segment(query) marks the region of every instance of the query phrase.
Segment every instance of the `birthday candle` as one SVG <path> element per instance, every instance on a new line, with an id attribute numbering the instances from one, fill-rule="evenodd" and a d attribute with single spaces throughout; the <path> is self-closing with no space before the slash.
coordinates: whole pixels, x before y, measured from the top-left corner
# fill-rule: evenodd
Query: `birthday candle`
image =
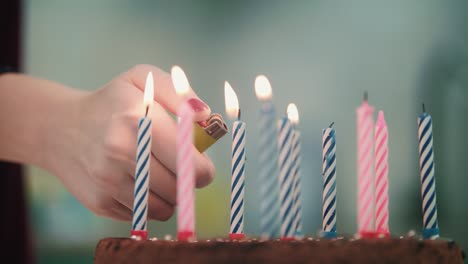
<path id="1" fill-rule="evenodd" d="M 322 131 L 322 172 L 323 180 L 322 203 L 322 235 L 326 238 L 335 238 L 337 234 L 336 213 L 336 143 L 335 130 L 332 123 L 330 126 Z"/>
<path id="2" fill-rule="evenodd" d="M 423 104 L 423 112 L 418 119 L 419 158 L 420 173 L 421 187 L 422 204 L 423 218 L 423 237 L 426 239 L 439 237 L 439 230 L 437 216 L 436 191 L 435 188 L 435 170 L 433 149 L 432 118 L 425 110 Z"/>
<path id="3" fill-rule="evenodd" d="M 281 224 L 280 234 L 281 238 L 290 239 L 294 237 L 295 229 L 293 225 L 294 220 L 293 211 L 293 170 L 292 147 L 292 127 L 288 117 L 283 117 L 277 122 L 278 136 L 278 148 L 279 156 L 278 161 L 279 169 L 280 191 L 280 202 Z"/>
<path id="4" fill-rule="evenodd" d="M 240 121 L 240 112 L 238 100 L 236 95 L 229 83 L 225 81 L 225 97 L 226 111 L 229 117 L 232 118 L 237 117 L 237 121 L 233 122 L 232 129 L 233 133 L 232 138 L 231 175 L 231 201 L 230 224 L 230 233 L 229 235 L 230 239 L 242 239 L 245 237 L 244 232 L 244 193 L 245 171 L 245 132 L 246 126 L 245 122 Z"/>
<path id="5" fill-rule="evenodd" d="M 194 189 L 193 144 L 193 119 L 194 113 L 192 107 L 185 101 L 181 106 L 178 112 L 178 122 L 176 140 L 177 162 L 177 203 L 178 208 L 177 223 L 177 234 L 179 240 L 184 241 L 195 239 L 195 221 L 194 198 Z M 174 86 L 178 95 L 182 96 L 188 93 L 190 86 L 185 74 L 180 67 L 174 66 L 171 71 L 171 75 Z"/>
<path id="6" fill-rule="evenodd" d="M 303 238 L 302 223 L 302 214 L 301 191 L 301 177 L 300 173 L 301 153 L 300 132 L 297 128 L 297 124 L 299 123 L 299 114 L 297 108 L 295 104 L 292 103 L 288 105 L 287 110 L 288 117 L 290 121 L 293 126 L 292 137 L 292 147 L 293 169 L 293 225 L 295 230 L 294 232 L 296 238 Z"/>
<path id="7" fill-rule="evenodd" d="M 388 220 L 389 216 L 388 207 L 388 130 L 383 111 L 379 111 L 375 129 L 375 170 L 376 174 L 375 183 L 375 204 L 376 208 L 375 212 L 376 232 L 380 235 L 389 236 L 389 227 Z"/>
<path id="8" fill-rule="evenodd" d="M 151 147 L 151 141 L 152 137 L 151 133 L 152 129 L 151 108 L 153 100 L 153 77 L 151 72 L 149 72 L 146 81 L 144 95 L 145 115 L 139 120 L 137 143 L 136 168 L 135 176 L 134 197 L 132 227 L 131 236 L 138 239 L 147 240 L 147 222 L 148 200 L 149 183 L 150 173 Z"/>
<path id="9" fill-rule="evenodd" d="M 357 110 L 357 137 L 358 159 L 357 163 L 358 175 L 358 198 L 357 202 L 358 206 L 358 213 L 357 217 L 358 227 L 358 233 L 362 236 L 373 233 L 374 230 L 373 225 L 373 176 L 372 167 L 373 157 L 372 153 L 373 147 L 373 131 L 374 123 L 372 115 L 373 113 L 373 107 L 370 106 L 367 101 L 367 94 L 365 94 L 364 99 L 361 105 Z"/>
<path id="10" fill-rule="evenodd" d="M 277 175 L 276 159 L 277 159 L 275 118 L 276 114 L 272 101 L 272 91 L 271 86 L 268 80 L 265 76 L 261 75 L 255 79 L 255 92 L 257 97 L 262 103 L 258 122 L 260 135 L 258 144 L 259 148 L 258 161 L 260 169 L 258 175 L 260 190 L 260 229 L 262 237 L 269 238 L 279 235 L 279 206 L 278 202 L 279 192 L 279 187 Z"/>

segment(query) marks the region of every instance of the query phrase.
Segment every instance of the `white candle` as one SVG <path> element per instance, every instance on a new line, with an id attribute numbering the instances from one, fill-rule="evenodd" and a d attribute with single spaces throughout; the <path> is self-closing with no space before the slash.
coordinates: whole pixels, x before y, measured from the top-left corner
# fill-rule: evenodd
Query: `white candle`
<path id="1" fill-rule="evenodd" d="M 231 167 L 231 201 L 230 224 L 230 233 L 229 235 L 230 239 L 242 239 L 245 237 L 244 232 L 244 194 L 245 172 L 245 132 L 246 126 L 245 122 L 240 121 L 240 113 L 238 100 L 236 95 L 229 83 L 225 81 L 225 99 L 227 115 L 231 118 L 237 118 L 237 120 L 233 122 L 232 129 L 232 144 Z"/>
<path id="2" fill-rule="evenodd" d="M 141 118 L 139 122 L 137 144 L 136 167 L 135 177 L 134 194 L 132 229 L 131 233 L 132 237 L 139 239 L 147 239 L 147 222 L 148 200 L 151 153 L 151 143 L 152 137 L 151 133 L 152 129 L 151 108 L 153 100 L 153 95 L 154 85 L 152 73 L 149 71 L 146 81 L 144 95 L 144 106 L 145 115 Z"/>
<path id="3" fill-rule="evenodd" d="M 276 144 L 277 138 L 275 123 L 276 112 L 272 100 L 272 89 L 269 80 L 263 75 L 259 75 L 255 81 L 255 90 L 256 96 L 261 103 L 261 107 L 258 121 L 259 139 L 259 151 L 258 155 L 259 169 L 258 177 L 260 184 L 259 192 L 260 194 L 260 226 L 261 236 L 265 238 L 271 238 L 280 234 L 279 187 L 277 175 L 277 167 L 276 163 L 277 157 L 277 148 Z"/>
<path id="4" fill-rule="evenodd" d="M 422 201 L 423 223 L 423 237 L 426 239 L 433 239 L 439 237 L 440 233 L 438 224 L 437 209 L 436 194 L 435 171 L 435 167 L 433 145 L 432 118 L 425 110 L 423 104 L 423 113 L 418 118 L 418 128 L 419 150 L 419 164 L 420 170 L 421 192 Z"/>
<path id="5" fill-rule="evenodd" d="M 322 236 L 325 238 L 335 238 L 337 235 L 336 210 L 336 141 L 335 130 L 332 123 L 328 128 L 322 130 L 322 174 L 323 178 L 322 199 Z"/>
<path id="6" fill-rule="evenodd" d="M 283 117 L 277 122 L 278 136 L 278 148 L 279 156 L 278 160 L 280 188 L 280 205 L 281 223 L 280 236 L 284 239 L 290 239 L 294 238 L 295 228 L 293 224 L 294 220 L 293 213 L 293 207 L 294 203 L 293 198 L 293 170 L 292 147 L 292 127 L 288 117 Z"/>
<path id="7" fill-rule="evenodd" d="M 300 165 L 301 161 L 301 151 L 300 132 L 297 127 L 299 120 L 299 115 L 298 110 L 295 104 L 292 103 L 287 106 L 287 114 L 290 121 L 293 126 L 292 137 L 292 148 L 293 170 L 293 220 L 293 224 L 295 231 L 295 238 L 303 238 L 302 221 L 301 185 Z"/>

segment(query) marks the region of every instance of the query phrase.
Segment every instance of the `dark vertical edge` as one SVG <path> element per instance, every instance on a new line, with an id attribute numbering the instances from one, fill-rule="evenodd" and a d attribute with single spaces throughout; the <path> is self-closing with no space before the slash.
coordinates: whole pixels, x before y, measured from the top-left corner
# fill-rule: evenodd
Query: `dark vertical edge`
<path id="1" fill-rule="evenodd" d="M 2 251 L 5 257 L 13 257 L 16 263 L 34 263 L 28 210 L 27 203 L 27 197 L 25 185 L 25 178 L 22 165 L 4 162 L 0 162 L 0 209 L 2 213 L 0 220 L 0 233 L 1 237 L 4 241 Z M 22 29 L 21 25 L 22 17 L 22 1 L 18 0 L 5 0 L 0 2 L 0 66 L 4 67 L 7 66 L 13 69 L 20 71 L 22 67 L 21 44 Z"/>

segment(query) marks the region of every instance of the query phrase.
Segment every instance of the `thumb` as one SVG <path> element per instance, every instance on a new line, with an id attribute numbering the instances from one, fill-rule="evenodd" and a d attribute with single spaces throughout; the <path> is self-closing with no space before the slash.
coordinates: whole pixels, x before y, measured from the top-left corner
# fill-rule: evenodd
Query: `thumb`
<path id="1" fill-rule="evenodd" d="M 167 110 L 175 115 L 177 115 L 178 110 L 182 104 L 187 99 L 194 112 L 194 121 L 203 121 L 209 118 L 211 111 L 209 106 L 199 98 L 195 92 L 191 88 L 187 95 L 181 96 L 176 93 L 170 74 L 152 65 L 144 64 L 135 66 L 125 73 L 123 75 L 124 79 L 132 84 L 142 91 L 144 90 L 147 74 L 152 71 L 154 79 L 154 100 L 157 102 Z"/>

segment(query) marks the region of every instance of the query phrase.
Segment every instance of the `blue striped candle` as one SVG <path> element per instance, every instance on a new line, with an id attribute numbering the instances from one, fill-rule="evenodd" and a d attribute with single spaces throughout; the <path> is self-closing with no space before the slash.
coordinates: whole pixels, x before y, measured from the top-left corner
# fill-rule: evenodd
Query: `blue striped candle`
<path id="1" fill-rule="evenodd" d="M 280 224 L 279 195 L 279 188 L 276 163 L 277 157 L 277 136 L 275 126 L 276 112 L 272 102 L 272 93 L 271 86 L 268 80 L 265 76 L 261 75 L 255 79 L 255 89 L 256 95 L 262 104 L 258 120 L 259 142 L 258 164 L 259 168 L 258 176 L 260 188 L 260 230 L 262 238 L 271 238 L 279 235 Z"/>
<path id="2" fill-rule="evenodd" d="M 435 172 L 433 148 L 432 123 L 432 118 L 425 110 L 423 104 L 423 112 L 418 119 L 419 158 L 420 175 L 421 185 L 422 206 L 423 216 L 423 237 L 426 239 L 439 237 L 439 230 L 437 216 L 437 211 L 435 183 Z"/>
<path id="3" fill-rule="evenodd" d="M 233 133 L 232 138 L 231 173 L 231 200 L 230 223 L 230 233 L 229 235 L 230 239 L 242 239 L 245 237 L 244 232 L 244 193 L 245 171 L 245 132 L 246 126 L 245 122 L 240 121 L 240 112 L 238 99 L 236 94 L 228 82 L 226 81 L 224 86 L 225 94 L 226 113 L 231 118 L 237 117 L 237 121 L 233 122 L 232 129 Z"/>
<path id="4" fill-rule="evenodd" d="M 295 233 L 293 205 L 294 204 L 293 197 L 293 164 L 294 166 L 292 155 L 292 125 L 287 117 L 283 117 L 277 122 L 278 136 L 278 148 L 279 156 L 278 161 L 279 169 L 280 191 L 280 207 L 281 223 L 280 236 L 284 239 L 290 239 L 294 237 Z"/>
<path id="5" fill-rule="evenodd" d="M 243 222 L 244 214 L 244 193 L 245 171 L 245 122 L 239 121 L 235 121 L 233 124 L 232 160 L 231 173 L 231 207 L 230 230 L 230 235 L 231 239 L 242 239 L 244 236 L 244 220 Z"/>
<path id="6" fill-rule="evenodd" d="M 322 170 L 323 182 L 322 205 L 322 236 L 326 238 L 335 238 L 337 234 L 336 219 L 336 144 L 335 131 L 332 123 L 330 126 L 322 131 Z"/>
<path id="7" fill-rule="evenodd" d="M 292 137 L 292 147 L 293 169 L 293 223 L 295 230 L 295 236 L 298 240 L 303 237 L 302 213 L 301 192 L 301 178 L 300 171 L 301 155 L 300 132 L 297 128 L 297 124 L 299 123 L 299 114 L 297 108 L 295 104 L 292 103 L 288 105 L 287 110 L 288 117 L 290 121 L 293 126 Z"/>
<path id="8" fill-rule="evenodd" d="M 153 101 L 153 77 L 151 71 L 147 76 L 144 94 L 144 100 L 146 108 L 145 116 L 140 119 L 138 129 L 137 146 L 136 165 L 134 193 L 133 215 L 131 237 L 145 240 L 147 237 L 147 221 L 148 199 L 150 171 L 151 149 L 151 143 L 152 137 L 151 133 L 152 129 L 151 109 L 151 105 Z"/>
<path id="9" fill-rule="evenodd" d="M 302 238 L 303 236 L 302 214 L 301 193 L 301 180 L 300 169 L 301 157 L 300 153 L 301 151 L 300 136 L 300 132 L 294 129 L 292 136 L 292 145 L 293 167 L 293 213 L 294 217 L 295 237 L 298 238 Z"/>

